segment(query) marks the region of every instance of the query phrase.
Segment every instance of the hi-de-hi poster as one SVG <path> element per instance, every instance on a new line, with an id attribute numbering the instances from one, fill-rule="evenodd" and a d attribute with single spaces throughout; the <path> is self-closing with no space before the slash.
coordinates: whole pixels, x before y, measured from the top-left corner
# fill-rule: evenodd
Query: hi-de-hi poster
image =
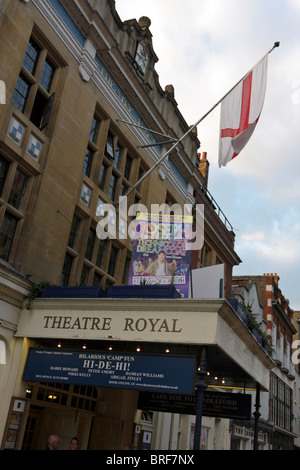
<path id="1" fill-rule="evenodd" d="M 192 228 L 192 216 L 139 213 L 136 220 L 136 236 L 133 241 L 131 267 L 129 281 L 129 285 L 139 285 L 144 284 L 159 285 L 168 285 L 173 284 L 180 293 L 182 297 L 188 297 L 189 287 L 189 277 L 191 252 L 186 249 L 189 238 Z"/>

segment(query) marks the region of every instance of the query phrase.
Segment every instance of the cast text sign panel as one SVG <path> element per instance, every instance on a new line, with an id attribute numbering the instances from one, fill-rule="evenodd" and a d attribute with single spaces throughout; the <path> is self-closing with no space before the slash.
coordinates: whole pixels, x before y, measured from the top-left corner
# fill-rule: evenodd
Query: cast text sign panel
<path id="1" fill-rule="evenodd" d="M 129 388 L 139 390 L 150 390 L 180 393 L 194 393 L 194 375 L 196 362 L 194 357 L 180 357 L 115 353 L 110 353 L 95 351 L 59 350 L 31 348 L 29 351 L 23 379 L 29 381 L 52 382 L 122 388 Z"/>

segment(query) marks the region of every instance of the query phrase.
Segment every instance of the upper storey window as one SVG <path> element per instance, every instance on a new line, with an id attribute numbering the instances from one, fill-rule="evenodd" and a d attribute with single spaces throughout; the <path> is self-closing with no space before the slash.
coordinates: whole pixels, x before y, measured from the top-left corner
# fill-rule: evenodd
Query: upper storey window
<path id="1" fill-rule="evenodd" d="M 11 251 L 14 251 L 13 257 L 16 256 L 18 248 L 18 237 L 22 228 L 22 224 L 27 210 L 27 206 L 30 198 L 30 183 L 31 179 L 30 174 L 27 174 L 25 168 L 20 167 L 16 162 L 10 161 L 0 154 L 0 242 L 0 259 L 4 259 L 11 262 Z"/>
<path id="2" fill-rule="evenodd" d="M 20 111 L 26 115 L 35 126 L 42 129 L 49 123 L 54 97 L 55 95 L 52 89 L 55 75 L 58 65 L 52 60 L 50 51 L 32 37 L 31 37 L 27 46 L 21 69 L 12 99 L 12 104 L 16 106 Z"/>
<path id="3" fill-rule="evenodd" d="M 50 92 L 53 78 L 54 77 L 55 69 L 54 65 L 50 62 L 50 60 L 46 58 L 43 68 L 41 76 L 40 81 L 41 86 L 49 93 Z"/>
<path id="4" fill-rule="evenodd" d="M 41 50 L 38 45 L 37 45 L 33 39 L 30 39 L 25 55 L 23 62 L 23 66 L 33 75 L 35 74 L 37 65 Z"/>

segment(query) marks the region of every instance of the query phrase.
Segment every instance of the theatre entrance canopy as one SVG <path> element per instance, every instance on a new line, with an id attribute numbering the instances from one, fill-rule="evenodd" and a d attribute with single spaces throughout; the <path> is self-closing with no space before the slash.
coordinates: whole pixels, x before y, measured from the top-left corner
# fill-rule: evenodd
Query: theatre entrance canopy
<path id="1" fill-rule="evenodd" d="M 195 374 L 202 348 L 206 349 L 208 374 L 206 380 L 207 385 L 251 389 L 259 384 L 262 391 L 269 391 L 269 372 L 275 365 L 267 351 L 247 327 L 234 305 L 224 299 L 210 300 L 189 299 L 115 298 L 40 298 L 32 301 L 29 308 L 24 307 L 15 336 L 33 339 L 33 345 L 54 350 L 58 345 L 63 349 L 80 351 L 84 346 L 87 351 L 111 351 L 122 353 L 140 354 L 145 356 L 195 357 Z"/>

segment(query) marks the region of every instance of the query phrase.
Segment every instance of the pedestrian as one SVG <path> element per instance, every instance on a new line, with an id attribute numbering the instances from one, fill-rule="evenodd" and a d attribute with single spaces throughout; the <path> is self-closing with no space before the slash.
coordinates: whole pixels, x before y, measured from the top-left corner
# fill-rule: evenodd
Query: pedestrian
<path id="1" fill-rule="evenodd" d="M 69 450 L 78 450 L 79 445 L 79 441 L 77 437 L 73 437 L 70 442 L 70 446 Z"/>
<path id="2" fill-rule="evenodd" d="M 58 436 L 54 435 L 50 435 L 48 438 L 48 445 L 46 450 L 57 450 L 60 444 L 60 438 Z"/>
<path id="3" fill-rule="evenodd" d="M 129 443 L 125 445 L 123 449 L 124 450 L 135 450 L 135 446 L 132 444 Z"/>

